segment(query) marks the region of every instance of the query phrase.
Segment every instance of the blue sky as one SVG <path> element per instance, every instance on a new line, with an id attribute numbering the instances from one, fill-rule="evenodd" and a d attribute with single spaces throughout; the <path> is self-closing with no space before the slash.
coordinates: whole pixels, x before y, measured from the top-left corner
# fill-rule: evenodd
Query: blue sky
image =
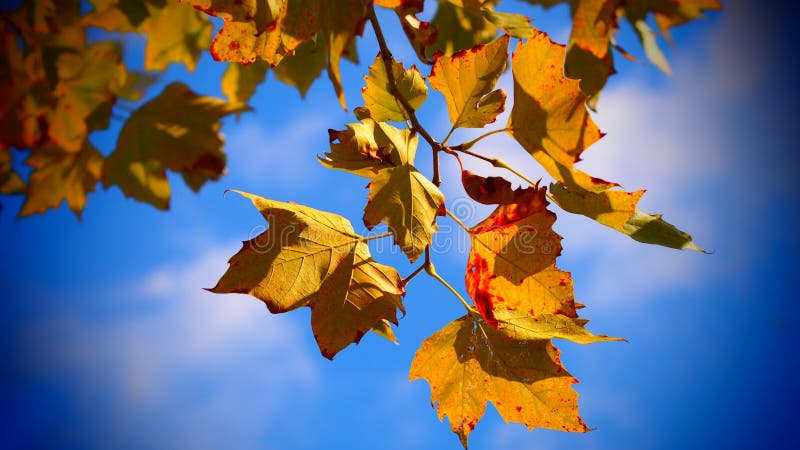
<path id="1" fill-rule="evenodd" d="M 65 208 L 20 221 L 14 217 L 21 200 L 4 197 L 0 225 L 4 258 L 0 258 L 3 293 L 0 305 L 0 440 L 4 448 L 337 449 L 461 448 L 456 437 L 434 415 L 425 381 L 407 382 L 408 367 L 421 341 L 462 313 L 462 308 L 441 286 L 421 275 L 410 284 L 405 301 L 408 312 L 397 330 L 400 346 L 370 334 L 330 362 L 319 355 L 309 327 L 308 309 L 273 317 L 259 301 L 243 295 L 213 295 L 200 288 L 213 286 L 240 245 L 264 224 L 247 200 L 221 194 L 229 187 L 284 201 L 294 201 L 345 215 L 359 228 L 366 191 L 363 178 L 324 169 L 314 158 L 327 149 L 327 130 L 356 120 L 340 108 L 326 78 L 318 79 L 305 99 L 270 76 L 252 102 L 256 112 L 225 122 L 230 173 L 195 195 L 174 176 L 172 206 L 168 213 L 125 199 L 117 187 L 91 195 L 81 223 Z M 752 1 L 730 1 L 725 12 L 676 30 L 677 49 L 669 53 L 675 74 L 668 78 L 649 65 L 620 61 L 619 71 L 602 95 L 595 120 L 608 135 L 585 153 L 583 169 L 632 189 L 648 188 L 641 206 L 692 233 L 697 243 L 715 253 L 709 255 L 645 246 L 585 219 L 559 212 L 556 229 L 565 239 L 559 266 L 574 274 L 576 294 L 593 331 L 626 337 L 630 342 L 581 346 L 558 341 L 565 365 L 578 379 L 582 417 L 597 430 L 581 435 L 505 424 L 491 406 L 471 437 L 471 448 L 557 449 L 800 448 L 797 427 L 797 297 L 790 284 L 797 269 L 798 219 L 793 173 L 798 169 L 795 49 L 797 12 Z M 443 218 L 435 262 L 440 273 L 462 291 L 467 240 L 451 222 Z M 466 203 L 454 161 L 442 161 L 446 203 L 473 224 L 490 211 Z M 174 67 L 164 81 L 186 79 L 199 92 L 217 96 L 223 67 L 206 55 L 189 79 L 183 67 Z M 481 152 L 497 154 L 535 178 L 545 175 L 529 156 L 504 135 L 481 143 Z M 567 10 L 562 8 L 545 11 L 506 0 L 506 9 L 520 9 L 561 43 L 568 37 Z M 449 127 L 444 101 L 433 90 L 420 116 L 435 136 L 443 136 Z M 344 64 L 348 104 L 360 105 L 360 81 L 367 67 Z M 396 250 L 371 242 L 376 258 L 407 274 L 413 269 Z M 387 30 L 396 58 L 411 62 L 414 56 L 393 22 Z M 358 48 L 364 64 L 378 51 L 369 28 Z M 95 137 L 99 148 L 111 150 L 118 127 Z M 142 65 L 142 44 L 131 40 L 130 66 Z M 471 171 L 494 174 L 489 166 L 470 160 Z M 421 171 L 431 173 L 423 145 L 418 157 Z M 621 44 L 631 43 L 631 33 L 623 30 Z M 499 83 L 512 92 L 508 73 Z"/>

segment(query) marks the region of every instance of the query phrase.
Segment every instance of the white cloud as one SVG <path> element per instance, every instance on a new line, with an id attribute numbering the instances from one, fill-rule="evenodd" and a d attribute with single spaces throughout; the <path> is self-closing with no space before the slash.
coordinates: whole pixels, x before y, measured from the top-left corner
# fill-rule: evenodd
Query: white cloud
<path id="1" fill-rule="evenodd" d="M 236 433 L 237 446 L 259 448 L 259 438 L 269 426 L 269 418 L 290 402 L 310 401 L 319 382 L 317 359 L 305 345 L 301 333 L 305 332 L 297 318 L 271 315 L 260 302 L 245 296 L 219 296 L 200 289 L 215 282 L 227 267 L 227 259 L 239 248 L 238 243 L 209 250 L 193 261 L 158 268 L 137 284 L 118 287 L 118 292 L 129 290 L 135 305 L 117 299 L 116 303 L 132 308 L 117 318 L 62 317 L 36 323 L 27 336 L 35 348 L 46 357 L 36 361 L 38 371 L 49 375 L 76 376 L 84 407 L 96 408 L 99 403 L 109 407 L 107 417 L 91 418 L 102 422 L 96 426 L 113 428 L 107 432 L 90 434 L 94 438 L 131 438 L 133 443 L 149 439 L 169 448 L 221 448 L 227 444 L 226 433 Z M 163 431 L 166 436 L 132 436 L 140 422 L 154 432 Z M 224 427 L 219 427 L 218 420 L 234 412 L 236 419 Z"/>

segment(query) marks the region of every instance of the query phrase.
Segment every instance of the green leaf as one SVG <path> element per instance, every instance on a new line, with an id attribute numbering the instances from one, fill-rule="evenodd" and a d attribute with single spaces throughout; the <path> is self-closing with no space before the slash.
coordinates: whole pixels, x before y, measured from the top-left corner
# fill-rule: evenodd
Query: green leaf
<path id="1" fill-rule="evenodd" d="M 370 112 L 373 119 L 378 122 L 393 121 L 401 122 L 409 119 L 401 103 L 392 95 L 386 70 L 380 53 L 369 69 L 369 74 L 365 77 L 366 85 L 362 92 L 366 107 Z M 405 99 L 414 110 L 420 109 L 427 96 L 427 86 L 422 76 L 414 65 L 408 70 L 404 69 L 402 63 L 392 60 L 392 71 L 400 96 Z"/>
<path id="2" fill-rule="evenodd" d="M 246 293 L 264 301 L 271 313 L 281 313 L 307 306 L 312 310 L 311 324 L 321 353 L 330 360 L 341 350 L 351 343 L 358 343 L 364 333 L 374 328 L 386 336 L 385 321 L 397 324 L 397 308 L 404 312 L 401 297 L 404 293 L 402 281 L 395 270 L 372 260 L 367 246 L 355 232 L 350 222 L 341 216 L 300 205 L 274 201 L 243 192 L 235 191 L 251 200 L 269 224 L 269 229 L 243 244 L 243 248 L 230 259 L 230 267 L 211 291 L 217 293 Z"/>
<path id="3" fill-rule="evenodd" d="M 182 173 L 191 188 L 197 190 L 205 181 L 218 179 L 225 168 L 225 155 L 222 151 L 223 140 L 218 132 L 220 125 L 219 120 L 224 116 L 249 110 L 247 105 L 240 103 L 230 103 L 221 99 L 200 96 L 181 83 L 172 83 L 164 88 L 159 96 L 146 103 L 132 113 L 120 132 L 115 150 L 107 159 L 103 178 L 104 186 L 119 185 L 125 195 L 151 204 L 162 210 L 169 207 L 170 189 L 166 176 L 166 169 Z"/>
<path id="4" fill-rule="evenodd" d="M 468 51 L 462 51 L 450 56 L 441 55 L 437 57 L 429 78 L 432 87 L 443 94 L 446 100 L 451 123 L 456 127 L 479 128 L 495 121 L 497 115 L 503 111 L 505 106 L 505 94 L 501 89 L 490 93 L 494 87 L 501 73 L 505 70 L 508 57 L 509 36 L 504 35 L 488 44 L 474 47 Z"/>

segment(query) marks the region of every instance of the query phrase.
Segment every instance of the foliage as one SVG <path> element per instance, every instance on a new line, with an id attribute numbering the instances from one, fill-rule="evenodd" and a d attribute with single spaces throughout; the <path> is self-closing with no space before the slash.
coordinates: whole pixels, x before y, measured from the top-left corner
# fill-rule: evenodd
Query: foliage
<path id="1" fill-rule="evenodd" d="M 212 293 L 248 293 L 264 302 L 274 314 L 309 306 L 312 329 L 322 354 L 329 359 L 370 331 L 392 340 L 408 283 L 423 271 L 445 285 L 468 311 L 423 342 L 412 363 L 410 378 L 428 380 L 440 420 L 446 416 L 463 445 L 490 401 L 506 420 L 539 427 L 585 432 L 589 429 L 579 416 L 573 378 L 563 367 L 551 339 L 564 339 L 583 344 L 620 339 L 588 332 L 575 301 L 571 274 L 556 267 L 562 238 L 551 229 L 556 219 L 550 201 L 566 212 L 583 215 L 641 242 L 702 252 L 687 234 L 655 215 L 636 208 L 645 191 L 627 192 L 576 167 L 584 151 L 603 136 L 587 109 L 596 109 L 601 90 L 614 71 L 614 53 L 633 59 L 614 39 L 623 19 L 631 24 L 649 61 L 667 73 L 670 69 L 656 38 L 670 36 L 670 29 L 721 7 L 717 0 L 567 0 L 574 24 L 567 46 L 555 43 L 522 15 L 497 10 L 499 0 L 340 0 L 91 0 L 88 10 L 79 1 L 27 0 L 16 10 L 3 12 L 0 27 L 0 95 L 0 194 L 26 196 L 19 216 L 41 213 L 65 201 L 78 217 L 95 185 L 118 186 L 127 196 L 168 210 L 171 192 L 165 171 L 178 172 L 193 191 L 224 174 L 226 159 L 219 130 L 223 116 L 248 112 L 247 102 L 271 69 L 278 79 L 304 92 L 326 70 L 340 104 L 346 108 L 340 65 L 342 58 L 357 62 L 355 42 L 369 21 L 380 49 L 362 88 L 364 105 L 353 110 L 357 120 L 340 130 L 329 130 L 330 150 L 318 159 L 323 165 L 370 179 L 363 221 L 369 229 L 386 222 L 389 233 L 366 237 L 356 234 L 351 223 L 340 215 L 244 193 L 269 223 L 268 230 L 243 244 Z M 439 157 L 476 158 L 520 176 L 530 186 L 515 189 L 503 177 L 485 177 L 462 168 L 463 189 L 476 202 L 498 206 L 483 222 L 469 228 L 447 209 L 440 186 Z M 447 215 L 461 226 L 473 243 L 464 278 L 471 303 L 436 272 L 429 249 L 440 217 Z M 183 64 L 191 72 L 204 50 L 229 65 L 220 83 L 227 100 L 203 96 L 175 82 L 144 103 L 145 91 L 170 64 Z M 509 134 L 555 182 L 541 187 L 501 159 L 472 150 L 484 137 L 501 132 Z M 422 64 L 431 66 L 429 74 L 392 58 L 374 6 L 392 10 Z M 428 85 L 444 97 L 452 128 L 442 140 L 435 140 L 415 115 L 429 95 Z M 423 257 L 417 269 L 403 280 L 395 269 L 372 260 L 366 241 L 390 236 L 412 263 Z M 507 108 L 507 93 L 495 86 L 510 62 L 514 85 L 510 119 L 474 140 L 453 145 L 448 142 L 457 128 L 486 128 Z M 126 68 L 120 34 L 146 34 L 145 73 Z M 114 150 L 106 152 L 92 146 L 91 133 L 108 128 L 111 119 L 124 121 Z M 430 179 L 413 165 L 421 138 L 432 151 L 434 164 Z M 15 171 L 14 155 L 25 153 L 32 172 L 26 181 Z M 87 32 L 96 27 L 108 32 L 100 42 L 89 43 Z M 418 19 L 425 7 L 436 7 L 431 23 Z M 222 25 L 214 37 L 209 15 L 221 19 Z M 547 8 L 563 0 L 527 0 Z"/>

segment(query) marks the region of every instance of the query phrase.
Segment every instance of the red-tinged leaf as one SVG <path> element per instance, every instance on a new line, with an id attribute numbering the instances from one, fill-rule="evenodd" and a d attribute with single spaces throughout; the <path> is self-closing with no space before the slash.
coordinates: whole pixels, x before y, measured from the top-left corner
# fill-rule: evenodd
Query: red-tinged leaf
<path id="1" fill-rule="evenodd" d="M 444 95 L 447 105 L 451 123 L 455 127 L 479 128 L 495 121 L 496 117 L 505 109 L 505 93 L 501 90 L 491 93 L 501 73 L 505 70 L 508 57 L 509 36 L 505 35 L 487 44 L 476 46 L 467 51 L 462 51 L 450 56 L 440 55 L 436 59 L 429 78 L 432 87 Z"/>

